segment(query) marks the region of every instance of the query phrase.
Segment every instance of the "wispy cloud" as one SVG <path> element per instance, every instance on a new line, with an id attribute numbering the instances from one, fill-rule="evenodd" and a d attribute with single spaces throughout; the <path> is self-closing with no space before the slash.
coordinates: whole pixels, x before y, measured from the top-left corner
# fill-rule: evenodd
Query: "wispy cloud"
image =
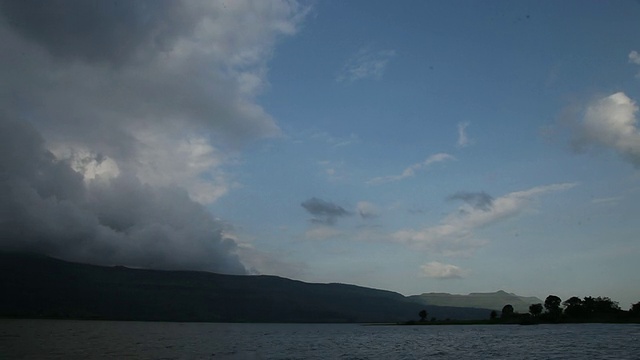
<path id="1" fill-rule="evenodd" d="M 487 242 L 475 239 L 474 234 L 475 230 L 503 220 L 516 215 L 529 206 L 531 199 L 547 193 L 567 190 L 577 185 L 574 183 L 563 183 L 536 187 L 522 191 L 512 192 L 492 200 L 490 206 L 475 206 L 471 204 L 464 204 L 456 211 L 448 215 L 437 225 L 418 230 L 400 230 L 391 235 L 395 241 L 408 244 L 432 253 L 442 254 L 447 256 L 460 255 L 468 255 Z M 467 197 L 453 195 L 457 198 Z"/>
<path id="2" fill-rule="evenodd" d="M 640 65 L 640 53 L 639 53 L 636 51 L 631 51 L 628 56 L 629 62 L 638 65 Z M 640 78 L 640 71 L 636 74 L 636 78 Z"/>
<path id="3" fill-rule="evenodd" d="M 323 172 L 327 177 L 328 181 L 339 181 L 345 179 L 344 168 L 345 166 L 343 161 L 336 162 L 328 160 L 323 160 L 316 163 L 322 168 Z"/>
<path id="4" fill-rule="evenodd" d="M 370 202 L 365 201 L 361 201 L 357 203 L 357 211 L 361 218 L 365 219 L 369 219 L 374 218 L 379 216 L 379 210 L 377 206 Z"/>
<path id="5" fill-rule="evenodd" d="M 638 128 L 636 115 L 638 111 L 638 105 L 623 92 L 619 92 L 597 100 L 587 106 L 583 118 L 577 124 L 572 144 L 578 152 L 590 147 L 610 149 L 616 152 L 624 159 L 632 163 L 636 168 L 640 168 L 640 132 Z"/>
<path id="6" fill-rule="evenodd" d="M 440 279 L 457 279 L 461 278 L 465 276 L 467 272 L 461 268 L 455 265 L 450 264 L 446 264 L 435 261 L 433 261 L 420 266 L 422 271 L 422 275 L 426 277 Z"/>
<path id="7" fill-rule="evenodd" d="M 360 143 L 360 139 L 358 135 L 353 133 L 346 137 L 342 137 L 334 136 L 326 132 L 316 132 L 311 134 L 311 138 L 326 142 L 326 143 L 333 148 L 337 148 L 356 144 Z"/>
<path id="8" fill-rule="evenodd" d="M 591 200 L 591 203 L 596 204 L 617 204 L 620 200 L 624 199 L 620 196 L 617 197 L 595 198 Z"/>
<path id="9" fill-rule="evenodd" d="M 415 176 L 416 171 L 424 169 L 435 163 L 451 160 L 455 160 L 454 156 L 444 153 L 439 153 L 431 156 L 424 161 L 419 163 L 414 164 L 406 168 L 402 173 L 398 175 L 394 175 L 379 177 L 374 178 L 366 182 L 369 185 L 377 185 L 392 182 L 398 181 L 403 179 Z"/>
<path id="10" fill-rule="evenodd" d="M 396 54 L 395 50 L 387 50 L 373 51 L 368 48 L 362 48 L 353 56 L 345 64 L 336 78 L 336 82 L 352 82 L 365 79 L 373 79 L 377 80 L 381 79 L 388 63 Z"/>
<path id="11" fill-rule="evenodd" d="M 466 147 L 472 144 L 472 142 L 468 137 L 466 133 L 466 129 L 469 125 L 471 123 L 467 122 L 461 122 L 463 123 L 458 123 L 457 127 L 458 133 L 457 147 L 461 148 Z"/>

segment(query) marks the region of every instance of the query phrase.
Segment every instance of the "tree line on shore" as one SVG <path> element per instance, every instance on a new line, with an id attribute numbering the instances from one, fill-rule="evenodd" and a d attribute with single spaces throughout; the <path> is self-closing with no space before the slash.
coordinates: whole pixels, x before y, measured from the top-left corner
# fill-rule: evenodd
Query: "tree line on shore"
<path id="1" fill-rule="evenodd" d="M 621 309 L 618 302 L 614 301 L 607 297 L 595 297 L 587 296 L 582 299 L 578 297 L 574 296 L 564 301 L 559 297 L 555 295 L 550 295 L 545 299 L 544 304 L 538 303 L 529 305 L 529 312 L 522 314 L 515 312 L 512 305 L 508 304 L 503 307 L 499 319 L 496 311 L 490 312 L 490 319 L 494 321 L 509 322 L 531 322 L 535 323 L 542 322 L 549 323 L 572 322 L 613 322 L 640 321 L 640 302 L 635 303 L 626 311 Z"/>
<path id="2" fill-rule="evenodd" d="M 588 296 L 581 299 L 575 296 L 564 301 L 556 295 L 549 295 L 543 303 L 530 304 L 528 313 L 517 313 L 511 304 L 505 305 L 500 312 L 493 309 L 490 313 L 489 320 L 465 321 L 455 323 L 490 323 L 519 324 L 558 323 L 579 323 L 583 322 L 622 323 L 626 322 L 635 323 L 640 323 L 640 301 L 634 304 L 627 310 L 622 310 L 617 302 L 612 300 L 608 297 L 594 297 Z M 420 321 L 407 321 L 406 325 L 451 323 L 451 319 L 439 320 L 432 317 L 429 322 L 429 314 L 425 309 L 419 312 Z"/>

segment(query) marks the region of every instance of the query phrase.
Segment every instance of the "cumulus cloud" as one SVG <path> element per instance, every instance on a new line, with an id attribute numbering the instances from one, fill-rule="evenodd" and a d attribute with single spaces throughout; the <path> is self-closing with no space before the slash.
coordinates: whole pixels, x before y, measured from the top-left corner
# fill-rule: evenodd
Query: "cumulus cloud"
<path id="1" fill-rule="evenodd" d="M 361 201 L 357 203 L 357 211 L 361 218 L 366 219 L 374 218 L 379 216 L 379 211 L 378 207 L 374 204 L 370 202 L 365 201 Z"/>
<path id="2" fill-rule="evenodd" d="M 36 252 L 68 260 L 98 264 L 163 269 L 188 269 L 232 273 L 244 273 L 245 271 L 236 254 L 236 243 L 223 235 L 224 224 L 214 219 L 204 206 L 191 200 L 185 190 L 175 187 L 154 187 L 143 184 L 135 177 L 125 171 L 105 176 L 97 174 L 93 179 L 87 179 L 73 169 L 71 161 L 59 159 L 52 153 L 44 148 L 43 139 L 31 125 L 1 118 L 0 124 L 0 199 L 0 250 Z"/>
<path id="3" fill-rule="evenodd" d="M 576 150 L 580 151 L 592 147 L 613 150 L 636 167 L 640 169 L 640 132 L 637 125 L 637 117 L 638 107 L 635 102 L 622 92 L 618 92 L 590 103 L 586 108 L 583 118 L 577 124 L 572 144 Z"/>
<path id="4" fill-rule="evenodd" d="M 169 269 L 180 268 L 245 273 L 236 255 L 237 243 L 224 235 L 224 225 L 200 205 L 214 201 L 236 185 L 229 172 L 243 144 L 257 138 L 281 135 L 275 120 L 254 99 L 266 86 L 267 63 L 279 38 L 294 34 L 307 9 L 292 1 L 122 1 L 10 1 L 0 0 L 0 41 L 3 45 L 0 68 L 1 177 L 0 241 L 3 249 L 36 251 L 66 259 L 98 263 Z"/>
<path id="5" fill-rule="evenodd" d="M 311 221 L 315 223 L 331 225 L 335 224 L 335 223 L 338 218 L 350 215 L 351 213 L 346 210 L 342 207 L 334 203 L 313 197 L 301 203 L 301 206 L 309 213 L 314 216 Z"/>
<path id="6" fill-rule="evenodd" d="M 365 79 L 373 79 L 377 80 L 381 79 L 388 63 L 397 53 L 393 50 L 387 50 L 373 51 L 366 47 L 361 49 L 347 61 L 336 78 L 336 82 L 353 82 Z"/>
<path id="7" fill-rule="evenodd" d="M 455 265 L 450 264 L 446 264 L 434 261 L 420 266 L 422 271 L 422 275 L 426 277 L 440 279 L 453 279 L 465 277 L 464 276 L 466 272 L 461 268 Z"/>
<path id="8" fill-rule="evenodd" d="M 533 198 L 547 193 L 567 190 L 575 186 L 575 183 L 562 183 L 535 187 L 527 190 L 509 193 L 500 197 L 493 199 L 490 207 L 479 207 L 475 201 L 463 205 L 456 211 L 448 215 L 437 225 L 418 230 L 411 229 L 396 231 L 391 237 L 396 241 L 407 244 L 428 252 L 447 256 L 462 255 L 470 255 L 479 247 L 483 246 L 486 242 L 475 238 L 474 231 L 518 214 L 529 206 Z M 465 198 L 473 198 L 478 195 L 473 193 L 463 193 Z"/>
<path id="9" fill-rule="evenodd" d="M 420 163 L 414 164 L 406 168 L 402 173 L 398 175 L 393 175 L 373 178 L 366 183 L 372 185 L 377 185 L 402 180 L 406 178 L 413 177 L 416 171 L 424 169 L 430 167 L 432 164 L 452 160 L 456 160 L 454 156 L 444 153 L 439 153 L 431 156 L 424 161 Z"/>
<path id="10" fill-rule="evenodd" d="M 471 145 L 471 141 L 468 137 L 466 133 L 466 128 L 469 126 L 469 122 L 462 122 L 457 125 L 458 134 L 457 147 L 462 148 Z"/>
<path id="11" fill-rule="evenodd" d="M 143 182 L 161 185 L 176 184 L 185 187 L 193 198 L 203 202 L 214 201 L 232 186 L 224 167 L 229 159 L 225 154 L 254 138 L 281 135 L 276 122 L 253 100 L 266 84 L 267 61 L 279 36 L 294 34 L 305 9 L 290 1 L 215 1 L 203 2 L 181 1 L 38 1 L 0 1 L 0 39 L 3 44 L 3 55 L 0 59 L 0 73 L 3 80 L 2 107 L 11 118 L 27 118 L 35 124 L 51 148 L 70 148 L 77 152 L 91 152 L 105 155 L 117 162 L 119 167 L 134 168 Z M 202 162 L 204 151 L 209 160 Z M 196 178 L 209 180 L 208 185 Z"/>
<path id="12" fill-rule="evenodd" d="M 449 200 L 461 200 L 473 207 L 473 208 L 487 211 L 488 209 L 489 211 L 493 203 L 493 198 L 488 194 L 484 192 L 458 192 L 446 198 Z"/>

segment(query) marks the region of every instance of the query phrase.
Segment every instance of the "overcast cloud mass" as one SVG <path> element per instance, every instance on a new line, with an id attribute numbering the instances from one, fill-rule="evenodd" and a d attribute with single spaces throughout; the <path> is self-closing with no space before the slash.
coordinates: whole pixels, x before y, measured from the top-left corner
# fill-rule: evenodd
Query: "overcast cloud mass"
<path id="1" fill-rule="evenodd" d="M 71 260 L 165 269 L 198 269 L 235 273 L 246 272 L 236 253 L 236 242 L 224 235 L 225 227 L 202 204 L 213 202 L 234 186 L 223 167 L 234 162 L 234 152 L 248 140 L 281 134 L 274 120 L 252 99 L 264 86 L 265 66 L 278 36 L 293 34 L 305 11 L 292 2 L 98 1 L 28 1 L 0 1 L 0 41 L 3 45 L 0 68 L 3 85 L 0 92 L 2 152 L 0 166 L 3 197 L 0 230 L 1 248 L 34 251 Z"/>

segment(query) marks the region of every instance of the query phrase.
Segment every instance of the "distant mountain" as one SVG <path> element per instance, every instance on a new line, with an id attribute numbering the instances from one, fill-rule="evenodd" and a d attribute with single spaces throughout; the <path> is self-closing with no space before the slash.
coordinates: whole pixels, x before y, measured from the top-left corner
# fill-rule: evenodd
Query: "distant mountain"
<path id="1" fill-rule="evenodd" d="M 461 307 L 466 307 L 485 308 L 500 311 L 504 305 L 511 304 L 516 312 L 525 313 L 529 311 L 529 305 L 536 303 L 543 303 L 542 300 L 536 297 L 524 297 L 520 296 L 500 290 L 500 291 L 489 293 L 471 293 L 467 295 L 463 295 L 444 293 L 424 293 L 420 295 L 409 296 L 408 298 L 413 301 L 427 305 Z"/>
<path id="2" fill-rule="evenodd" d="M 417 319 L 420 310 L 426 309 L 431 317 L 457 319 L 487 319 L 491 310 L 427 305 L 414 302 L 398 293 L 344 284 L 314 284 L 272 276 L 239 276 L 190 271 L 165 271 L 133 269 L 122 267 L 106 267 L 68 262 L 42 256 L 0 253 L 0 317 L 32 317 L 127 320 L 232 322 L 393 322 Z"/>

